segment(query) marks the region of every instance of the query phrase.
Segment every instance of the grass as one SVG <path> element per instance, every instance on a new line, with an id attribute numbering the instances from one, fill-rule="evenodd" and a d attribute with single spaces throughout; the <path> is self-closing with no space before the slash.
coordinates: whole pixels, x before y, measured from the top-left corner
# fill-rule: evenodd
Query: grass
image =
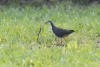
<path id="1" fill-rule="evenodd" d="M 68 5 L 68 6 L 61 5 L 53 7 L 49 8 L 48 9 L 45 5 L 41 8 L 37 7 L 38 8 L 32 7 L 27 7 L 27 6 L 24 8 L 16 7 L 18 8 L 1 6 L 0 15 L 0 67 L 99 67 L 100 65 L 100 48 L 99 50 L 100 42 L 100 6 L 90 6 L 85 8 L 81 8 L 81 9 L 77 7 Z M 47 22 L 48 20 L 52 20 L 55 25 L 59 27 L 67 29 L 71 29 L 75 30 L 75 33 L 71 34 L 70 36 L 66 37 L 66 41 L 63 42 L 63 44 L 69 46 L 66 48 L 67 47 L 63 47 L 55 46 L 57 44 L 58 44 L 61 39 L 57 38 L 57 40 L 55 40 L 56 36 L 52 33 L 50 26 L 45 24 L 46 20 Z M 39 42 L 36 41 L 37 36 L 40 27 L 42 27 L 42 31 L 40 35 Z M 53 45 L 51 48 L 47 48 L 47 46 L 51 46 L 49 45 Z"/>

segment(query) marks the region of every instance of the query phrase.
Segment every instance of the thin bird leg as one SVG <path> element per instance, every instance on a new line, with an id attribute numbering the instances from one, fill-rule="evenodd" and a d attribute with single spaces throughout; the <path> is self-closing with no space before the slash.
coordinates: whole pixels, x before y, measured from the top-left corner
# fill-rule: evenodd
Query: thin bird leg
<path id="1" fill-rule="evenodd" d="M 57 42 L 57 39 L 55 36 L 54 42 L 56 42 L 56 43 L 53 44 L 56 44 Z"/>
<path id="2" fill-rule="evenodd" d="M 55 38 L 55 41 L 57 41 L 57 38 Z"/>
<path id="3" fill-rule="evenodd" d="M 67 47 L 67 43 L 65 38 L 64 37 L 65 47 Z"/>
<path id="4" fill-rule="evenodd" d="M 56 36 L 55 40 L 56 44 L 55 42 L 56 46 L 60 46 L 58 45 L 60 44 L 58 38 Z"/>
<path id="5" fill-rule="evenodd" d="M 61 46 L 63 43 L 63 39 L 61 39 Z"/>

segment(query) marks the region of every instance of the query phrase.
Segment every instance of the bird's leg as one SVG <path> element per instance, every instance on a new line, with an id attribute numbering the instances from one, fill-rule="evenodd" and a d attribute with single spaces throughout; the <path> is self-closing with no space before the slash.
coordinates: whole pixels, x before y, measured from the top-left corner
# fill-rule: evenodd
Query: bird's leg
<path id="1" fill-rule="evenodd" d="M 57 41 L 57 38 L 55 38 L 55 41 Z"/>
<path id="2" fill-rule="evenodd" d="M 63 43 L 63 39 L 61 39 L 61 41 L 60 45 L 64 44 Z"/>
<path id="3" fill-rule="evenodd" d="M 57 38 L 55 36 L 54 42 L 55 40 L 55 45 L 57 42 Z"/>
<path id="4" fill-rule="evenodd" d="M 67 47 L 66 39 L 64 37 L 65 47 Z"/>
<path id="5" fill-rule="evenodd" d="M 55 40 L 56 44 L 55 42 L 56 46 L 59 46 L 59 41 L 56 37 Z"/>

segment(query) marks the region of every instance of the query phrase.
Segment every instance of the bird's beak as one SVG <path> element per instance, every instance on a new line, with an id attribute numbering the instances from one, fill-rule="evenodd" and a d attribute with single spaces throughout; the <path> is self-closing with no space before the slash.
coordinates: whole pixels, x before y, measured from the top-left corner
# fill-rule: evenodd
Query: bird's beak
<path id="1" fill-rule="evenodd" d="M 47 24 L 51 24 L 48 22 L 44 23 Z"/>
<path id="2" fill-rule="evenodd" d="M 52 24 L 49 22 L 45 22 L 45 24 Z"/>

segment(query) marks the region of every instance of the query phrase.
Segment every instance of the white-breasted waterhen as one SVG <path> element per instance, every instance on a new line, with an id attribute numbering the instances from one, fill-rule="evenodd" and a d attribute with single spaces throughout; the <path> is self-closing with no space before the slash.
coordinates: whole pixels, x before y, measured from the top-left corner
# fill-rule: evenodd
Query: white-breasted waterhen
<path id="1" fill-rule="evenodd" d="M 61 38 L 63 38 L 69 35 L 74 32 L 76 31 L 72 30 L 69 30 L 56 27 L 52 22 L 53 21 L 49 21 L 47 22 L 46 23 L 46 24 L 50 24 L 52 28 L 53 33 L 58 37 Z"/>

